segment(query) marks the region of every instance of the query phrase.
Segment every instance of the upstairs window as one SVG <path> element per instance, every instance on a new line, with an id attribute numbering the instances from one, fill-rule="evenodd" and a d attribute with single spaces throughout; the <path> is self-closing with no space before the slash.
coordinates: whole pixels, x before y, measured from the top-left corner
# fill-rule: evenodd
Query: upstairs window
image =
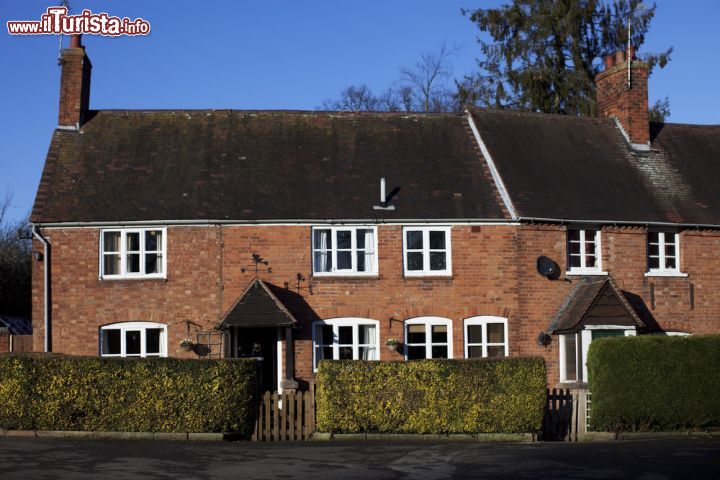
<path id="1" fill-rule="evenodd" d="M 104 357 L 167 357 L 167 328 L 165 324 L 150 322 L 127 322 L 103 326 L 100 330 L 100 355 Z"/>
<path id="2" fill-rule="evenodd" d="M 592 229 L 568 229 L 567 233 L 568 273 L 575 274 L 598 274 L 602 273 L 601 264 L 601 252 L 600 231 Z"/>
<path id="3" fill-rule="evenodd" d="M 429 276 L 434 275 L 447 276 L 451 275 L 451 242 L 450 227 L 405 227 L 403 244 L 404 254 L 404 275 L 409 276 Z"/>
<path id="4" fill-rule="evenodd" d="M 100 277 L 105 279 L 122 278 L 164 278 L 166 269 L 166 230 L 162 228 L 140 228 L 138 229 L 106 229 L 101 231 L 101 242 Z"/>
<path id="5" fill-rule="evenodd" d="M 376 227 L 317 227 L 312 229 L 313 265 L 313 275 L 377 275 L 376 251 L 377 247 Z"/>
<path id="6" fill-rule="evenodd" d="M 648 267 L 648 273 L 653 274 L 679 274 L 679 234 L 667 232 L 648 232 L 647 237 Z"/>

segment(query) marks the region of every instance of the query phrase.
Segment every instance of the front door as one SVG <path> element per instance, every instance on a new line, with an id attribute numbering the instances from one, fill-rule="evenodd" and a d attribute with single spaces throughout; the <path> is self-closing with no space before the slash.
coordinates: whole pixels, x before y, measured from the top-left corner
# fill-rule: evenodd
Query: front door
<path id="1" fill-rule="evenodd" d="M 259 384 L 262 391 L 277 391 L 277 351 L 278 331 L 277 327 L 232 327 L 230 331 L 229 358 L 253 358 L 259 362 Z"/>

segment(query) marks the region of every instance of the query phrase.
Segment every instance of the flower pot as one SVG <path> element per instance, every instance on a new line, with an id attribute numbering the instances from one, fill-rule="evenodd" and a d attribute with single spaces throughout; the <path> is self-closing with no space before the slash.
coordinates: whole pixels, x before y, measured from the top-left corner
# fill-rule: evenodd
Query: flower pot
<path id="1" fill-rule="evenodd" d="M 184 351 L 191 351 L 193 348 L 193 344 L 181 344 L 181 349 Z"/>
<path id="2" fill-rule="evenodd" d="M 386 344 L 387 348 L 392 351 L 397 351 L 399 346 L 399 344 Z"/>

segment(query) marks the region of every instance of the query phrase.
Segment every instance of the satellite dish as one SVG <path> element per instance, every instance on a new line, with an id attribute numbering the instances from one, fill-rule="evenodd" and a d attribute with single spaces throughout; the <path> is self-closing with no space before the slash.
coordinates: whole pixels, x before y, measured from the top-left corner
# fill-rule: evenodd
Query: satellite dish
<path id="1" fill-rule="evenodd" d="M 559 279 L 560 274 L 560 269 L 558 264 L 548 257 L 544 256 L 540 256 L 537 260 L 537 272 L 551 280 Z"/>

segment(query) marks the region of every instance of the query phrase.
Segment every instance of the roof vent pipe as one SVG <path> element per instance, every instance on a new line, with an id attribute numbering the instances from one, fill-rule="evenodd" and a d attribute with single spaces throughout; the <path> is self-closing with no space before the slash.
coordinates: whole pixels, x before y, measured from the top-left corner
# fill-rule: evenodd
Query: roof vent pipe
<path id="1" fill-rule="evenodd" d="M 388 206 L 388 198 L 386 192 L 386 181 L 385 177 L 381 177 L 380 182 L 380 205 L 373 206 L 373 210 L 393 210 L 396 208 L 393 206 Z"/>

